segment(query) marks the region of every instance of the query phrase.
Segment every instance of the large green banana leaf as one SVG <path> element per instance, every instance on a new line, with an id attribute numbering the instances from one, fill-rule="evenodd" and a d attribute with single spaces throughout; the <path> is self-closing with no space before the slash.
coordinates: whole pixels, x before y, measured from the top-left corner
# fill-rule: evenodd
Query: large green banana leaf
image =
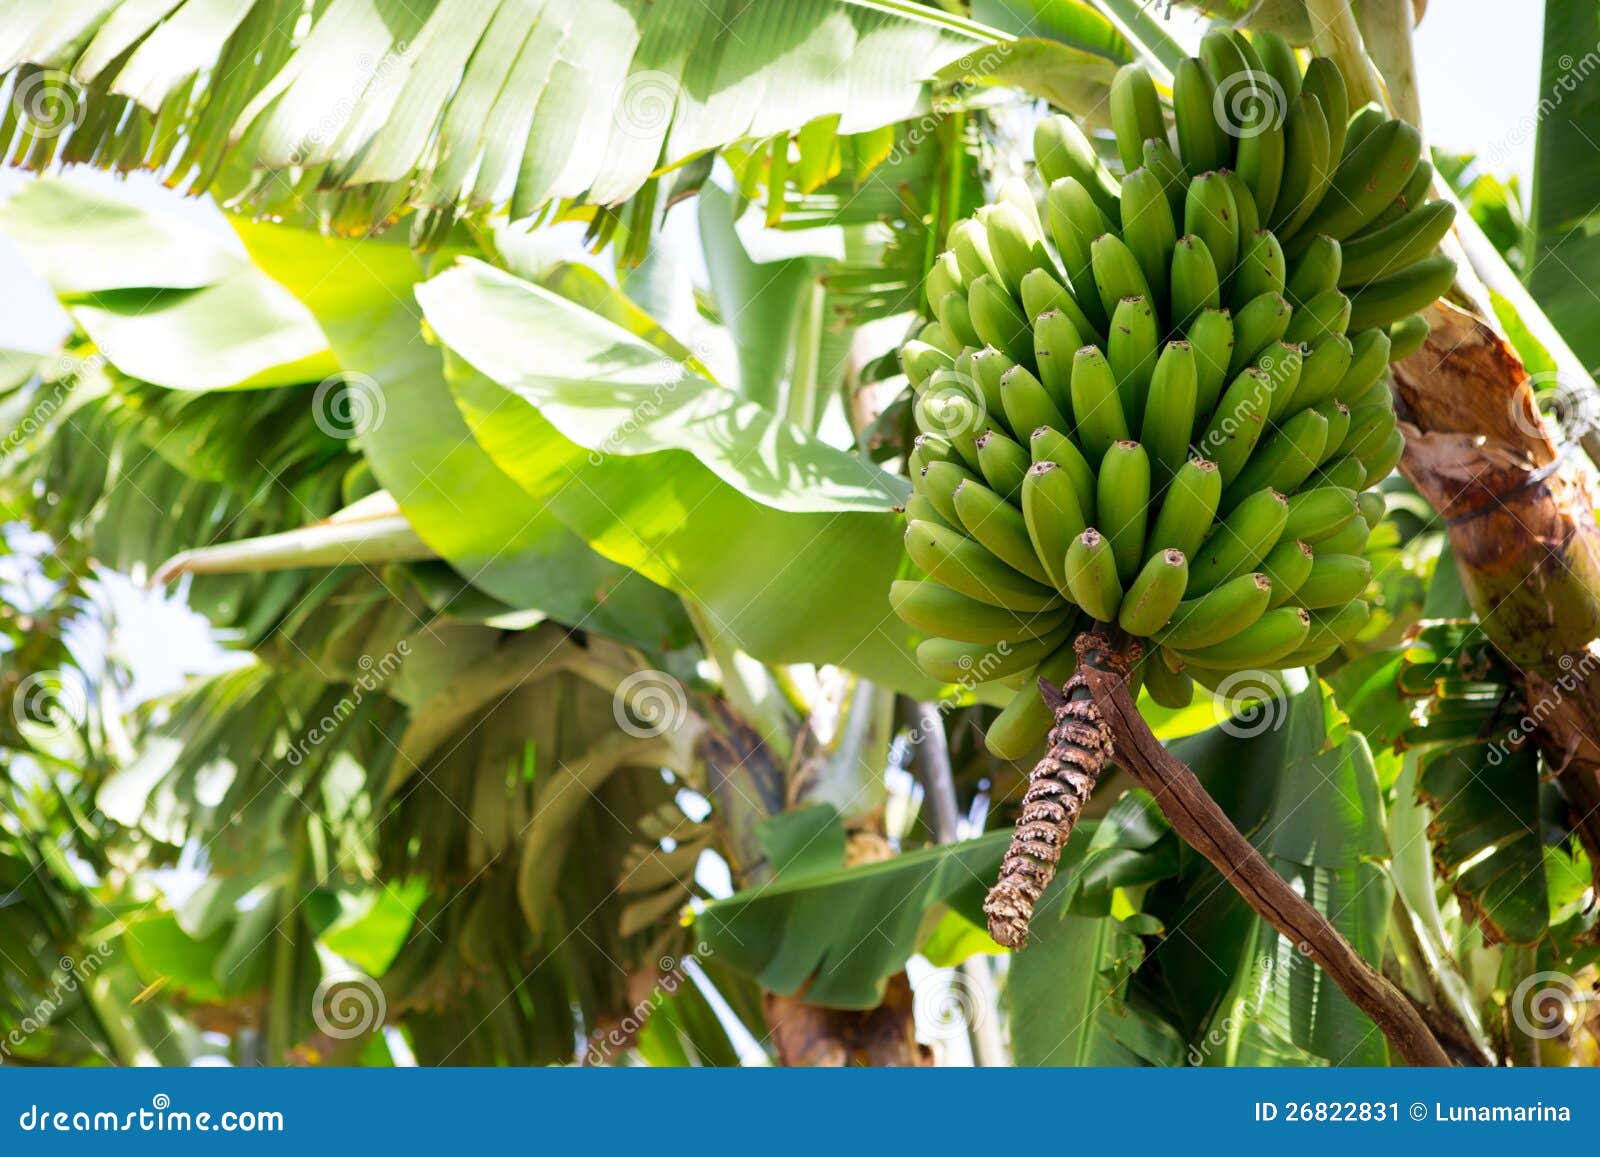
<path id="1" fill-rule="evenodd" d="M 1532 237 L 1527 286 L 1551 321 L 1591 371 L 1600 366 L 1600 331 L 1594 324 L 1594 285 L 1600 281 L 1600 237 L 1595 227 L 1600 211 L 1596 203 L 1600 185 L 1600 155 L 1594 144 L 1600 137 L 1600 96 L 1588 79 L 1581 57 L 1600 41 L 1600 0 L 1547 0 L 1544 6 L 1544 35 L 1538 92 L 1536 149 L 1529 226 Z"/>
<path id="2" fill-rule="evenodd" d="M 5 120 L 0 141 L 18 159 L 41 165 L 52 157 L 150 167 L 202 189 L 230 162 L 229 186 L 269 201 L 329 187 L 342 192 L 327 211 L 346 228 L 366 227 L 410 204 L 449 218 L 464 206 L 510 203 L 514 217 L 526 217 L 554 198 L 612 204 L 633 195 L 654 175 L 738 140 L 791 132 L 818 119 L 838 117 L 839 132 L 858 133 L 908 118 L 925 104 L 923 80 L 946 63 L 999 35 L 983 27 L 908 0 L 786 0 L 781 5 L 732 0 L 330 0 L 303 21 L 301 0 L 71 0 L 17 0 L 0 31 L 0 60 L 17 91 L 61 94 L 63 123 Z M 270 171 L 251 180 L 243 171 L 251 165 Z"/>
<path id="3" fill-rule="evenodd" d="M 696 924 L 708 954 L 729 967 L 757 978 L 764 989 L 783 994 L 802 992 L 807 1002 L 843 1008 L 872 1008 L 882 1000 L 885 983 L 921 945 L 942 905 L 971 923 L 982 924 L 981 903 L 1009 843 L 1009 832 L 995 832 L 962 843 L 922 850 L 846 869 L 844 828 L 830 805 L 816 805 L 763 820 L 761 836 L 777 878 L 705 907 Z"/>
<path id="4" fill-rule="evenodd" d="M 451 379 L 468 426 L 496 463 L 598 550 L 703 606 L 724 641 L 768 662 L 835 663 L 896 688 L 930 690 L 910 659 L 909 634 L 887 608 L 887 587 L 902 565 L 899 529 L 889 508 L 904 494 L 904 482 L 851 453 L 834 449 L 734 393 L 711 383 L 608 321 L 530 283 L 471 260 L 439 275 L 416 290 L 429 326 L 464 363 Z"/>

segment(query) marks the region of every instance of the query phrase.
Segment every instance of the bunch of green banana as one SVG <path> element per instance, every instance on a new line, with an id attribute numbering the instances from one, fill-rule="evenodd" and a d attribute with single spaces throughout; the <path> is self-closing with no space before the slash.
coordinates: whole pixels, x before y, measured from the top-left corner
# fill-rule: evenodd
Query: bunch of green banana
<path id="1" fill-rule="evenodd" d="M 1416 313 L 1448 288 L 1454 268 L 1435 248 L 1453 219 L 1449 203 L 1425 201 L 1432 175 L 1415 129 L 1370 107 L 1352 112 L 1338 68 L 1318 58 L 1302 71 L 1294 49 L 1273 35 L 1212 31 L 1174 74 L 1171 140 L 1157 88 L 1139 64 L 1124 66 L 1111 89 L 1114 161 L 1068 118 L 1045 117 L 1034 140 L 1043 197 L 1012 181 L 996 202 L 956 225 L 925 281 L 930 319 L 901 350 L 920 434 L 907 459 L 914 492 L 906 503 L 908 557 L 922 576 L 894 584 L 892 606 L 924 639 L 917 660 L 934 678 L 971 685 L 996 681 L 1014 692 L 987 736 L 996 755 L 1018 759 L 1042 740 L 1052 720 L 1034 682 L 1072 674 L 1075 635 L 1093 623 L 1112 624 L 1146 644 L 1135 678 L 1163 706 L 1187 704 L 1195 682 L 1214 688 L 1236 670 L 1314 665 L 1332 655 L 1367 623 L 1370 567 L 1361 554 L 1383 504 L 1370 490 L 1396 466 L 1403 448 L 1386 380 L 1390 361 L 1418 347 L 1427 329 Z"/>

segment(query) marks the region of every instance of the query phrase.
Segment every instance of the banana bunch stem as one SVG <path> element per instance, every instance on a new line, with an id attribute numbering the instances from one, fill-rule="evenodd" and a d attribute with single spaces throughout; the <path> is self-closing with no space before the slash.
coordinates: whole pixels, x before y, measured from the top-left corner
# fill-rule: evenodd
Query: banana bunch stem
<path id="1" fill-rule="evenodd" d="M 1139 643 L 1127 637 L 1123 650 L 1114 649 L 1101 623 L 1079 635 L 1074 644 L 1079 664 L 1070 679 L 1059 689 L 1041 675 L 1037 686 L 1054 718 L 1044 754 L 1029 774 L 1029 788 L 998 880 L 983 904 L 991 936 L 1004 947 L 1019 949 L 1026 945 L 1033 909 L 1055 874 L 1063 848 L 1113 752 L 1112 735 L 1100 717 L 1085 673 L 1089 665 L 1124 676 L 1143 651 Z"/>

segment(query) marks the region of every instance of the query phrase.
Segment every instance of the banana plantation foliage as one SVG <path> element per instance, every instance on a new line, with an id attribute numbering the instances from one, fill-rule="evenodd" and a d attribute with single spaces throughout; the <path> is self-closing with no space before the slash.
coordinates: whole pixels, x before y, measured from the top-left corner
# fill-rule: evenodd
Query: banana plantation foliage
<path id="1" fill-rule="evenodd" d="M 0 222 L 9 316 L 0 392 L 0 1065 L 1600 1065 L 1600 532 L 1595 525 L 1597 249 L 1600 1 L 1545 0 L 1539 89 L 1524 94 L 1535 163 L 1527 189 L 1495 160 L 1430 146 L 1412 45 L 1423 2 L 732 0 L 16 0 L 0 16 Z"/>

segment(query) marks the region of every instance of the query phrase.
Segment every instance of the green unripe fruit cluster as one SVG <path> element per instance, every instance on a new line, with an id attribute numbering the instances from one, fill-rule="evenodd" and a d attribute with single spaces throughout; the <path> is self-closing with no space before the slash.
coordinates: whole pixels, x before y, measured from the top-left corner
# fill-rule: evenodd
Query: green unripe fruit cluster
<path id="1" fill-rule="evenodd" d="M 1214 31 L 1174 75 L 1174 149 L 1154 84 L 1139 64 L 1121 69 L 1109 103 L 1122 175 L 1112 175 L 1080 128 L 1064 116 L 1045 117 L 1034 138 L 1043 199 L 1022 181 L 1007 183 L 996 202 L 955 226 L 925 282 L 931 320 L 901 350 L 920 434 L 908 460 L 915 492 L 907 502 L 907 554 L 925 577 L 895 583 L 893 609 L 926 636 L 917 658 L 932 676 L 961 683 L 1001 681 L 1016 692 L 988 735 L 994 753 L 1015 759 L 1042 738 L 1051 721 L 1033 683 L 1071 673 L 1074 636 L 1093 622 L 1112 624 L 1145 641 L 1146 658 L 1136 675 L 1160 704 L 1187 704 L 1195 681 L 1214 688 L 1233 671 L 1317 664 L 1365 625 L 1370 567 L 1361 554 L 1382 502 L 1368 490 L 1395 468 L 1403 448 L 1385 379 L 1390 361 L 1420 346 L 1427 326 L 1416 313 L 1449 288 L 1455 269 L 1435 248 L 1453 218 L 1449 205 L 1425 201 L 1432 174 L 1417 130 L 1370 107 L 1351 113 L 1338 69 L 1317 58 L 1302 72 L 1290 46 L 1269 35 Z"/>

